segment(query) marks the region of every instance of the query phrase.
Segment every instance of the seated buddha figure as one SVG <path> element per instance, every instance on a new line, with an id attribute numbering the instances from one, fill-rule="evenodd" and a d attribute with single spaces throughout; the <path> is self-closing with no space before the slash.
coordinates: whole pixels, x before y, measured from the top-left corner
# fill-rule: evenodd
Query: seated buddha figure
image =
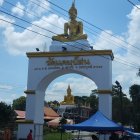
<path id="1" fill-rule="evenodd" d="M 71 93 L 70 85 L 69 87 L 68 85 L 67 94 L 68 95 L 64 96 L 64 101 L 61 102 L 61 104 L 65 104 L 69 105 L 70 104 L 74 104 L 74 97 Z"/>
<path id="2" fill-rule="evenodd" d="M 72 6 L 69 11 L 70 21 L 64 24 L 64 34 L 56 35 L 58 36 L 53 36 L 52 39 L 53 40 L 64 42 L 68 42 L 77 40 L 86 39 L 87 39 L 87 35 L 85 34 L 83 34 L 83 23 L 81 21 L 77 21 L 76 19 L 77 15 L 77 8 L 76 10 L 75 5 L 73 2 Z"/>

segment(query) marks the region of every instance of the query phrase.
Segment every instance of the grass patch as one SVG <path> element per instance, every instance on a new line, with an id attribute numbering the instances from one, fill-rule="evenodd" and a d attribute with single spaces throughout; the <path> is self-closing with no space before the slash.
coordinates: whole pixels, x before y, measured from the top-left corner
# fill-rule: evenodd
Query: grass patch
<path id="1" fill-rule="evenodd" d="M 43 138 L 43 140 L 61 140 L 61 133 L 59 132 L 51 133 L 53 132 L 49 133 L 46 133 Z M 70 134 L 66 133 L 63 133 L 62 136 L 62 140 L 66 140 L 70 139 Z"/>

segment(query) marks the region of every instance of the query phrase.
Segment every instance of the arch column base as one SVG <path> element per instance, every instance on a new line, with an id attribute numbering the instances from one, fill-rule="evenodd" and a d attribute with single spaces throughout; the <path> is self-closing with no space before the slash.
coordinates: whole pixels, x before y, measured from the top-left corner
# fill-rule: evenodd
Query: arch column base
<path id="1" fill-rule="evenodd" d="M 32 134 L 33 140 L 43 140 L 43 124 L 33 123 L 33 121 L 31 122 L 27 122 L 30 120 L 26 120 L 22 121 L 17 121 L 18 125 L 18 127 L 17 140 L 22 139 L 27 139 L 27 136 L 31 128 L 32 131 Z"/>

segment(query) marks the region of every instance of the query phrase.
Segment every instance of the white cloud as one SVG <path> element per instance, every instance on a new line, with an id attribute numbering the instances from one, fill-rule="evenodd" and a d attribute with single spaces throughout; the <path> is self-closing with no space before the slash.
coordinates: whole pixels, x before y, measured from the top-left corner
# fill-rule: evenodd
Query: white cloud
<path id="1" fill-rule="evenodd" d="M 18 32 L 14 30 L 16 29 L 12 26 L 9 28 L 6 27 L 4 33 L 4 35 L 6 39 L 6 45 L 5 45 L 8 52 L 14 55 L 26 54 L 25 53 L 25 52 L 30 51 L 35 51 L 35 48 L 40 48 L 41 51 L 45 44 L 45 42 L 47 46 L 50 46 L 51 40 L 52 39 L 47 38 L 47 37 L 36 34 L 27 30 L 32 30 L 36 32 L 50 37 L 55 34 L 53 34 L 51 33 L 46 30 L 41 29 L 33 25 L 29 27 L 26 29 L 22 31 L 24 32 Z M 56 27 L 54 27 L 57 26 L 62 27 L 65 21 L 63 18 L 60 18 L 56 15 L 50 15 L 47 17 L 42 17 L 39 21 L 35 21 L 32 23 L 42 28 L 51 30 L 52 31 L 56 33 L 62 33 L 63 31 Z M 53 26 L 52 23 L 55 25 L 56 26 Z"/>
<path id="2" fill-rule="evenodd" d="M 0 90 L 12 90 L 14 88 L 12 86 L 8 85 L 0 85 Z"/>
<path id="3" fill-rule="evenodd" d="M 24 14 L 24 9 L 25 9 L 24 5 L 23 5 L 19 2 L 17 2 L 16 6 L 12 8 L 12 13 L 16 14 L 17 15 L 22 17 Z"/>
<path id="4" fill-rule="evenodd" d="M 38 1 L 34 0 L 29 0 L 28 3 L 26 11 L 27 10 L 28 11 L 27 15 L 32 18 L 34 18 L 34 16 L 32 15 L 40 16 L 44 13 L 48 11 L 46 10 L 48 10 L 50 6 L 49 2 L 48 2 L 45 0 Z M 30 13 L 32 14 L 29 14 Z"/>
<path id="5" fill-rule="evenodd" d="M 126 45 L 122 40 L 124 40 L 124 38 L 120 36 L 114 36 L 112 31 L 106 30 L 103 32 L 101 32 L 99 36 L 98 35 L 98 39 L 97 37 L 94 44 L 94 49 L 100 50 L 101 49 L 110 49 L 114 52 L 116 53 L 120 53 L 120 51 L 126 51 L 127 49 L 128 48 L 124 49 L 123 48 L 123 46 Z M 121 46 L 122 48 L 120 48 Z"/>
<path id="6" fill-rule="evenodd" d="M 127 37 L 128 35 L 127 41 L 131 43 L 130 44 L 134 45 L 135 46 L 140 49 L 140 10 L 139 10 L 135 7 L 134 7 L 130 14 L 129 13 L 128 17 L 130 20 L 129 24 L 128 25 L 128 30 Z M 130 50 L 132 51 L 135 49 L 131 46 L 129 46 Z M 137 53 L 138 53 L 136 49 L 135 48 L 136 52 Z"/>
<path id="7" fill-rule="evenodd" d="M 126 39 L 131 45 L 128 44 L 128 54 L 124 57 L 121 58 L 124 59 L 128 62 L 133 63 L 134 66 L 136 67 L 140 66 L 139 64 L 140 50 L 140 14 L 139 10 L 135 7 L 134 7 L 131 12 L 128 16 L 128 17 L 130 20 L 129 24 L 128 25 L 128 30 L 126 34 Z M 136 74 L 138 71 L 138 69 L 129 67 L 128 66 L 127 70 L 120 72 L 123 73 L 120 80 L 122 79 L 123 84 L 128 87 L 134 84 L 140 84 L 140 80 L 139 76 L 138 78 Z M 136 49 L 137 48 L 139 49 Z"/>
<path id="8" fill-rule="evenodd" d="M 12 100 L 8 98 L 0 98 L 0 102 L 3 102 L 10 105 L 12 104 Z"/>
<path id="9" fill-rule="evenodd" d="M 2 6 L 2 5 L 4 1 L 5 0 L 0 0 L 0 6 Z"/>
<path id="10" fill-rule="evenodd" d="M 0 15 L 0 19 L 2 19 L 2 20 L 0 20 L 0 28 L 4 28 L 4 29 L 7 28 L 8 29 L 9 27 L 11 27 L 11 24 L 9 23 L 8 22 L 12 22 L 13 24 L 14 20 L 7 17 L 3 15 Z M 7 22 L 7 21 L 9 21 Z"/>

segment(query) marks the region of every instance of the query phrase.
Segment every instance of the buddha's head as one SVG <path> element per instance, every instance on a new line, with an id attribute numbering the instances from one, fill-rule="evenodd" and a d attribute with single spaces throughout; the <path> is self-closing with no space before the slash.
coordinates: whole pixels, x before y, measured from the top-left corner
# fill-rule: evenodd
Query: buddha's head
<path id="1" fill-rule="evenodd" d="M 69 15 L 71 20 L 76 19 L 77 15 L 77 8 L 76 10 L 75 5 L 73 1 L 71 8 L 69 10 Z"/>

